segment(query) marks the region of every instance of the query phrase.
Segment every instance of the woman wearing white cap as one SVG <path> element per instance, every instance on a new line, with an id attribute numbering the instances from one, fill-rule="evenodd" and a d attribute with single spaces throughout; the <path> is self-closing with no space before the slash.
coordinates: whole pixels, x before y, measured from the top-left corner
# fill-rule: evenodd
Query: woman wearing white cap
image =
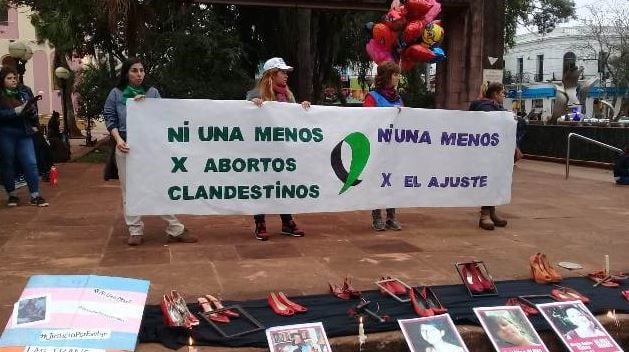
<path id="1" fill-rule="evenodd" d="M 288 72 L 292 71 L 293 67 L 287 65 L 282 58 L 276 57 L 266 61 L 263 67 L 264 72 L 255 89 L 252 90 L 247 93 L 247 99 L 260 106 L 266 101 L 272 101 L 292 103 L 296 103 L 294 96 L 287 84 L 288 76 Z M 291 214 L 281 214 L 282 226 L 282 234 L 295 237 L 304 237 L 304 231 L 298 228 Z M 266 230 L 265 218 L 264 214 L 254 215 L 255 225 L 255 236 L 257 240 L 265 241 L 268 240 L 268 234 Z M 303 101 L 301 104 L 304 109 L 310 108 L 310 101 Z"/>

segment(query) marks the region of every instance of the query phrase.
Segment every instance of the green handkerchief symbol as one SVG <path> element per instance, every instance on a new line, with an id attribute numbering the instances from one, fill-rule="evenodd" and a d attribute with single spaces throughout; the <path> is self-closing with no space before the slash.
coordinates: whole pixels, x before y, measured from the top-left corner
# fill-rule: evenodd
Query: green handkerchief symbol
<path id="1" fill-rule="evenodd" d="M 331 165 L 338 178 L 344 183 L 343 186 L 339 192 L 339 195 L 347 191 L 350 187 L 358 185 L 361 181 L 359 177 L 362 173 L 367 163 L 370 156 L 370 144 L 368 138 L 363 134 L 359 132 L 353 132 L 345 137 L 342 141 L 338 143 L 332 151 L 331 156 Z M 343 143 L 347 143 L 351 149 L 352 153 L 350 164 L 349 172 L 344 168 L 341 156 L 341 150 Z"/>

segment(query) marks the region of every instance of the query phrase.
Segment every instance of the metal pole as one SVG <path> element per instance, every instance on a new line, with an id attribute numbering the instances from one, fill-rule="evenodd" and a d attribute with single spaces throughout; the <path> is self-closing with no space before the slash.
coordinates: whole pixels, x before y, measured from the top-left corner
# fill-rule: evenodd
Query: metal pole
<path id="1" fill-rule="evenodd" d="M 69 146 L 69 134 L 68 125 L 67 114 L 66 93 L 66 79 L 61 79 L 62 97 L 62 108 L 64 127 L 64 131 L 63 131 L 65 138 L 65 143 L 67 143 L 68 148 Z"/>

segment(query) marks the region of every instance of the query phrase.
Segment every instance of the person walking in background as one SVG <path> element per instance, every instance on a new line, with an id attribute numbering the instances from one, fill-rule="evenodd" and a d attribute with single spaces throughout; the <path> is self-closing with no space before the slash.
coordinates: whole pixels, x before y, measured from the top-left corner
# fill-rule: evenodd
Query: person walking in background
<path id="1" fill-rule="evenodd" d="M 250 90 L 245 98 L 260 107 L 266 101 L 274 101 L 288 103 L 296 103 L 294 96 L 287 84 L 288 75 L 294 68 L 287 65 L 282 58 L 275 57 L 266 61 L 263 67 L 263 74 L 254 90 Z M 281 233 L 285 235 L 296 237 L 302 237 L 306 234 L 296 224 L 291 214 L 281 214 L 282 228 Z M 262 241 L 268 240 L 269 236 L 266 229 L 265 214 L 259 214 L 254 216 L 255 226 L 254 234 L 256 239 Z M 310 108 L 310 101 L 304 101 L 300 104 L 306 110 Z"/>
<path id="2" fill-rule="evenodd" d="M 401 69 L 399 65 L 391 61 L 387 61 L 380 64 L 377 68 L 377 74 L 375 78 L 375 89 L 367 94 L 362 107 L 402 107 L 403 103 L 402 99 L 398 93 L 397 88 L 400 78 Z M 396 208 L 386 208 L 386 221 L 382 220 L 381 208 L 372 210 L 372 226 L 375 231 L 383 231 L 387 229 L 398 231 L 402 229 L 401 225 L 396 218 Z"/>
<path id="3" fill-rule="evenodd" d="M 116 142 L 115 158 L 119 174 L 119 178 L 122 191 L 123 205 L 126 204 L 126 158 L 131 149 L 126 141 L 127 131 L 126 127 L 127 99 L 133 99 L 140 102 L 146 98 L 160 98 L 158 91 L 153 87 L 149 87 L 144 84 L 145 74 L 142 62 L 137 58 L 131 58 L 123 63 L 118 84 L 110 92 L 104 105 L 104 114 L 107 128 Z M 190 234 L 181 222 L 173 215 L 164 215 L 160 216 L 169 224 L 166 229 L 167 237 L 167 242 L 178 242 L 191 243 L 199 241 L 196 237 Z M 129 231 L 128 244 L 132 246 L 143 244 L 143 233 L 144 225 L 140 216 L 131 216 L 125 214 L 124 218 Z"/>
<path id="4" fill-rule="evenodd" d="M 506 111 L 503 106 L 503 102 L 505 97 L 505 90 L 502 83 L 492 82 L 487 87 L 484 98 L 472 102 L 469 109 L 471 111 L 483 111 L 487 112 L 496 111 Z M 480 216 L 479 227 L 486 230 L 494 230 L 495 227 L 504 227 L 507 225 L 507 221 L 497 215 L 495 206 L 482 206 Z M 516 146 L 515 154 L 517 159 L 521 154 L 518 148 Z"/>
<path id="5" fill-rule="evenodd" d="M 614 175 L 616 182 L 616 184 L 621 185 L 629 185 L 629 144 L 624 146 L 623 150 L 623 154 L 615 161 L 614 166 Z"/>
<path id="6" fill-rule="evenodd" d="M 24 85 L 18 85 L 18 78 L 17 73 L 13 68 L 3 67 L 0 71 L 0 83 L 2 87 L 0 94 L 0 147 L 2 178 L 5 189 L 8 194 L 7 206 L 12 207 L 18 206 L 20 201 L 17 195 L 15 180 L 17 166 L 16 161 L 18 162 L 24 174 L 30 193 L 30 205 L 41 207 L 48 207 L 48 202 L 40 195 L 39 182 L 39 175 L 35 150 L 32 136 L 34 132 L 32 126 L 38 121 L 37 106 L 31 89 Z"/>

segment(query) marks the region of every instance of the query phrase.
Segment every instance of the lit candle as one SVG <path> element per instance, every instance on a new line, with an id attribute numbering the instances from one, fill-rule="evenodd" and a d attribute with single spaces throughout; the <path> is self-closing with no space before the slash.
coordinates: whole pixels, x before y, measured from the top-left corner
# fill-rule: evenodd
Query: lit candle
<path id="1" fill-rule="evenodd" d="M 191 336 L 190 336 L 188 340 L 188 352 L 197 352 L 197 350 L 194 346 L 193 348 L 193 340 Z"/>
<path id="2" fill-rule="evenodd" d="M 609 255 L 605 255 L 605 274 L 608 275 L 610 274 L 610 264 Z"/>
<path id="3" fill-rule="evenodd" d="M 359 342 L 361 346 L 363 345 L 367 338 L 364 331 L 363 318 L 361 315 L 359 318 Z"/>

